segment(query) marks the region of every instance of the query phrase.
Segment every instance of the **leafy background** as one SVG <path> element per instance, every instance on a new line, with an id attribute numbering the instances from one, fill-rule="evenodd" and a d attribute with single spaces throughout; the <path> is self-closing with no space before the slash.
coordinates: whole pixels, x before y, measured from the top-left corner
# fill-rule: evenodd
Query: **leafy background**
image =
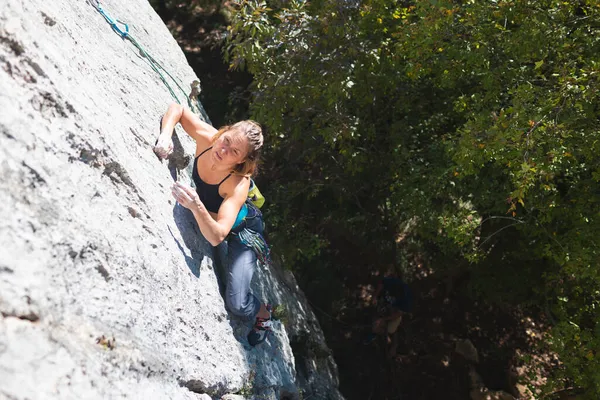
<path id="1" fill-rule="evenodd" d="M 249 116 L 265 125 L 267 137 L 259 184 L 267 199 L 268 240 L 285 266 L 292 269 L 320 315 L 340 368 L 342 391 L 350 398 L 367 386 L 376 399 L 407 395 L 406 385 L 394 382 L 417 366 L 434 377 L 446 374 L 432 367 L 446 356 L 452 337 L 471 337 L 483 355 L 481 372 L 489 387 L 511 391 L 519 381 L 540 397 L 555 398 L 566 393 L 593 399 L 600 397 L 600 276 L 598 266 L 600 175 L 600 106 L 598 100 L 600 64 L 600 2 L 588 0 L 458 1 L 339 0 L 218 2 L 217 1 L 153 1 L 203 82 L 203 101 L 216 125 Z M 419 301 L 414 320 L 402 330 L 401 358 L 388 362 L 374 349 L 355 351 L 370 316 L 366 303 L 378 276 L 393 271 L 412 283 Z M 377 378 L 357 372 L 362 365 L 351 357 L 364 353 L 376 365 Z M 467 366 L 456 364 L 457 388 L 468 391 Z M 445 335 L 438 350 L 429 349 L 435 332 Z M 422 323 L 446 312 L 440 327 Z M 445 390 L 454 383 L 423 378 Z M 485 340 L 475 334 L 475 327 L 486 332 Z M 518 379 L 511 379 L 510 368 L 519 370 Z M 481 316 L 476 322 L 465 314 Z M 498 333 L 509 330 L 504 340 Z"/>

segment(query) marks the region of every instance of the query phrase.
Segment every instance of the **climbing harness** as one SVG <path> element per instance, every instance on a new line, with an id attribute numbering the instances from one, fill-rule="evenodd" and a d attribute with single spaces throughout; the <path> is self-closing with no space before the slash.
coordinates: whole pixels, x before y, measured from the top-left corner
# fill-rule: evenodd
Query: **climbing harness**
<path id="1" fill-rule="evenodd" d="M 233 229 L 237 228 L 246 218 L 248 214 L 248 206 L 247 202 L 251 202 L 255 207 L 260 209 L 264 203 L 265 199 L 252 179 L 250 179 L 250 187 L 248 192 L 247 201 L 242 206 L 237 216 L 232 228 Z"/>
<path id="2" fill-rule="evenodd" d="M 183 93 L 188 105 L 193 112 L 201 113 L 200 106 L 195 105 L 176 79 L 155 59 L 149 54 L 129 32 L 129 25 L 118 19 L 113 19 L 102 7 L 99 0 L 92 0 L 94 6 L 97 10 L 111 26 L 114 32 L 118 34 L 123 40 L 128 40 L 139 50 L 141 55 L 147 59 L 151 67 L 159 76 L 162 81 L 169 91 L 172 97 L 180 104 L 181 103 L 174 90 L 167 80 L 163 73 L 173 81 L 179 90 Z"/>
<path id="3" fill-rule="evenodd" d="M 262 214 L 258 208 L 254 205 L 250 199 L 247 199 L 240 211 L 232 229 L 230 235 L 234 237 L 247 247 L 253 250 L 260 264 L 267 267 L 271 263 L 270 250 L 263 235 L 259 232 L 247 226 L 253 226 L 250 222 L 256 218 L 262 217 Z M 259 223 L 263 223 L 261 218 Z"/>

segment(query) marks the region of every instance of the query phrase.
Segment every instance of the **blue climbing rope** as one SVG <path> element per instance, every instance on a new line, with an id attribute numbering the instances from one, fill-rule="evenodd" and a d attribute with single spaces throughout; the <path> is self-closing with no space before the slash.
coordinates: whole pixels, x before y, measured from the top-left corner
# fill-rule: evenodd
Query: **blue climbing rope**
<path id="1" fill-rule="evenodd" d="M 148 60 L 151 67 L 159 76 L 162 81 L 169 91 L 172 97 L 180 104 L 181 103 L 174 90 L 169 83 L 163 73 L 167 75 L 175 84 L 179 90 L 183 93 L 191 110 L 196 111 L 196 109 L 200 110 L 200 107 L 195 107 L 190 98 L 185 91 L 174 77 L 157 61 L 142 47 L 136 39 L 129 34 L 129 25 L 117 19 L 113 19 L 102 7 L 99 0 L 95 0 L 95 4 L 94 6 L 97 10 L 111 26 L 113 30 L 124 40 L 129 40 L 140 52 L 140 54 Z"/>
<path id="2" fill-rule="evenodd" d="M 111 26 L 113 30 L 123 38 L 129 37 L 129 25 L 119 20 L 113 20 L 104 10 L 100 4 L 101 3 L 97 0 L 95 6 L 100 13 L 106 20 Z M 125 27 L 125 32 L 119 28 L 118 23 Z"/>

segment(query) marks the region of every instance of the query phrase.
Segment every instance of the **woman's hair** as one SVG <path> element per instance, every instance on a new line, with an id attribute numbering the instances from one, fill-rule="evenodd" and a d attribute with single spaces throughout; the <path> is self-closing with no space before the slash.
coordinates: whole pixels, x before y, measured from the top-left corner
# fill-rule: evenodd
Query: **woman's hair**
<path id="1" fill-rule="evenodd" d="M 256 174 L 260 155 L 260 150 L 263 144 L 263 139 L 262 128 L 257 122 L 250 120 L 244 120 L 229 126 L 225 126 L 220 128 L 217 133 L 213 136 L 212 141 L 214 144 L 225 132 L 233 132 L 241 134 L 247 138 L 249 146 L 245 160 L 234 168 L 233 173 L 244 176 L 251 176 Z"/>

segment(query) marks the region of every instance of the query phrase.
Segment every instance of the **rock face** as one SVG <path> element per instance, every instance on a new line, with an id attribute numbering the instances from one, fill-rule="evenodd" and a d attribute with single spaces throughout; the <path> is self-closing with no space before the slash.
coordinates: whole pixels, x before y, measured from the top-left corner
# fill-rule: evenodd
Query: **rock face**
<path id="1" fill-rule="evenodd" d="M 463 356 L 466 360 L 472 362 L 476 364 L 479 363 L 479 359 L 478 352 L 474 345 L 468 338 L 464 340 L 460 340 L 456 342 L 455 347 L 455 351 L 459 354 Z"/>
<path id="2" fill-rule="evenodd" d="M 471 400 L 517 400 L 512 395 L 503 391 L 496 391 L 490 390 L 486 388 L 481 377 L 475 370 L 473 366 L 471 366 L 469 371 L 469 375 L 471 382 L 471 387 L 470 396 Z"/>
<path id="3" fill-rule="evenodd" d="M 184 399 L 217 398 L 229 394 L 261 399 L 296 398 L 300 392 L 316 398 L 339 400 L 337 370 L 314 316 L 289 274 L 275 268 L 258 270 L 253 289 L 263 300 L 286 305 L 289 315 L 285 326 L 278 322 L 275 335 L 258 348 L 250 349 L 244 339 L 252 323 L 228 316 L 219 289 L 223 284 L 211 246 L 203 239 L 190 213 L 173 202 L 169 191 L 174 179 L 189 180 L 193 143 L 179 130 L 174 160 L 161 163 L 152 152 L 162 114 L 174 99 L 150 64 L 131 41 L 120 37 L 96 8 L 96 0 L 6 0 L 0 6 L 0 246 L 0 398 L 17 399 L 105 398 Z M 130 34 L 190 92 L 190 84 L 197 79 L 170 33 L 145 0 L 113 1 L 100 3 L 109 17 L 128 22 Z M 171 83 L 182 104 L 186 96 Z"/>

